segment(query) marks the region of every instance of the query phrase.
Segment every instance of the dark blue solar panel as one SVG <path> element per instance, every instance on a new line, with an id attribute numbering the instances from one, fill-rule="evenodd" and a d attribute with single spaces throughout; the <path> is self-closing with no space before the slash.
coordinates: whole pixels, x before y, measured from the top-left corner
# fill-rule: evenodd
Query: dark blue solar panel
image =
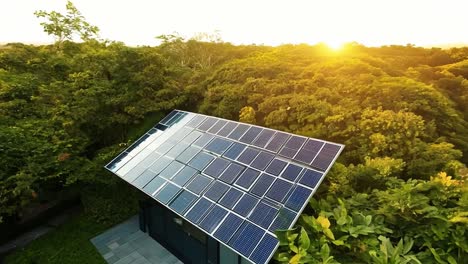
<path id="1" fill-rule="evenodd" d="M 198 224 L 201 219 L 206 214 L 213 204 L 213 203 L 208 200 L 204 198 L 201 198 L 188 212 L 185 216 L 185 217 L 193 223 Z"/>
<path id="2" fill-rule="evenodd" d="M 158 175 L 166 179 L 170 179 L 174 177 L 185 165 L 177 161 L 173 161 Z"/>
<path id="3" fill-rule="evenodd" d="M 185 164 L 187 164 L 196 154 L 200 152 L 200 149 L 195 147 L 190 146 L 175 159 Z"/>
<path id="4" fill-rule="evenodd" d="M 233 143 L 231 147 L 225 152 L 223 156 L 233 160 L 235 160 L 244 149 L 245 149 L 246 145 L 238 143 Z"/>
<path id="5" fill-rule="evenodd" d="M 277 239 L 271 235 L 267 233 L 260 242 L 255 249 L 249 259 L 256 263 L 266 263 L 278 244 L 279 243 Z"/>
<path id="6" fill-rule="evenodd" d="M 212 117 L 209 117 L 197 128 L 202 131 L 206 131 L 210 128 L 216 123 L 216 119 Z"/>
<path id="7" fill-rule="evenodd" d="M 248 222 L 244 222 L 240 228 L 237 231 L 229 242 L 229 245 L 236 249 L 240 253 L 246 257 L 248 257 L 263 236 L 265 232 L 260 228 Z"/>
<path id="8" fill-rule="evenodd" d="M 164 204 L 166 204 L 179 192 L 180 188 L 170 183 L 168 183 L 156 194 L 155 198 L 159 201 Z"/>
<path id="9" fill-rule="evenodd" d="M 186 126 L 194 128 L 199 126 L 201 123 L 206 117 L 205 117 L 201 115 L 197 115 L 189 122 L 188 122 Z"/>
<path id="10" fill-rule="evenodd" d="M 325 172 L 334 159 L 336 155 L 339 151 L 340 150 L 340 146 L 332 144 L 326 143 L 323 147 L 322 149 L 311 164 L 312 166 L 317 168 Z"/>
<path id="11" fill-rule="evenodd" d="M 224 194 L 229 188 L 229 186 L 220 182 L 215 182 L 204 194 L 205 197 L 207 197 L 215 202 L 217 202 Z"/>
<path id="12" fill-rule="evenodd" d="M 212 179 L 202 175 L 199 174 L 194 177 L 194 178 L 187 186 L 186 188 L 196 194 L 200 194 L 212 181 Z"/>
<path id="13" fill-rule="evenodd" d="M 293 191 L 284 205 L 291 209 L 292 209 L 297 212 L 299 211 L 308 200 L 312 192 L 310 189 L 303 187 L 298 185 Z"/>
<path id="14" fill-rule="evenodd" d="M 141 188 L 150 182 L 157 174 L 149 170 L 146 170 L 131 183 L 139 188 Z"/>
<path id="15" fill-rule="evenodd" d="M 302 184 L 303 184 L 312 188 L 316 188 L 315 187 L 321 178 L 322 177 L 322 173 L 313 170 L 307 169 L 306 168 L 299 182 Z"/>
<path id="16" fill-rule="evenodd" d="M 250 168 L 247 168 L 239 177 L 236 181 L 235 184 L 242 187 L 246 189 L 249 189 L 252 184 L 257 178 L 260 173 L 259 171 L 254 170 Z"/>
<path id="17" fill-rule="evenodd" d="M 237 178 L 245 168 L 244 166 L 235 163 L 231 163 L 223 173 L 219 177 L 219 179 L 229 184 L 232 184 Z"/>
<path id="18" fill-rule="evenodd" d="M 210 165 L 205 168 L 204 173 L 213 177 L 218 178 L 221 174 L 227 167 L 230 163 L 230 162 L 224 159 L 220 158 L 216 158 Z"/>
<path id="19" fill-rule="evenodd" d="M 283 208 L 279 210 L 279 212 L 274 221 L 269 228 L 270 231 L 273 232 L 279 229 L 283 230 L 285 229 L 289 229 L 290 227 L 297 215 L 295 212 L 285 208 Z"/>
<path id="20" fill-rule="evenodd" d="M 250 126 L 245 124 L 238 124 L 238 125 L 228 136 L 228 138 L 236 140 L 240 140 L 239 139 L 247 130 Z"/>
<path id="21" fill-rule="evenodd" d="M 190 167 L 186 166 L 173 177 L 172 181 L 180 186 L 184 186 L 197 172 L 196 170 Z"/>
<path id="22" fill-rule="evenodd" d="M 247 131 L 239 140 L 241 142 L 249 144 L 256 138 L 263 129 L 262 128 L 251 126 Z"/>
<path id="23" fill-rule="evenodd" d="M 216 134 L 216 133 L 220 131 L 220 129 L 228 122 L 225 120 L 219 120 L 207 131 L 210 133 Z"/>
<path id="24" fill-rule="evenodd" d="M 276 176 L 278 176 L 287 164 L 287 162 L 278 159 L 274 159 L 267 168 L 266 171 L 267 172 Z"/>
<path id="25" fill-rule="evenodd" d="M 158 131 L 158 129 L 154 128 L 151 129 L 146 133 L 151 135 L 157 133 Z M 160 125 L 163 126 L 165 125 Z"/>
<path id="26" fill-rule="evenodd" d="M 278 209 L 265 203 L 266 202 L 260 202 L 254 209 L 249 217 L 250 220 L 256 224 L 266 229 L 270 226 L 274 219 L 278 211 Z"/>
<path id="27" fill-rule="evenodd" d="M 205 148 L 205 150 L 221 155 L 231 146 L 232 142 L 228 140 L 220 138 L 214 138 Z"/>
<path id="28" fill-rule="evenodd" d="M 295 156 L 298 151 L 299 150 L 296 150 L 288 148 L 283 148 L 279 153 L 280 155 L 291 159 L 292 158 Z"/>
<path id="29" fill-rule="evenodd" d="M 251 164 L 251 166 L 255 168 L 260 170 L 264 170 L 271 161 L 275 156 L 272 154 L 267 152 L 261 151 Z"/>
<path id="30" fill-rule="evenodd" d="M 176 115 L 164 124 L 167 125 L 169 127 L 173 125 L 179 121 L 183 117 L 187 114 L 185 113 L 178 112 Z"/>
<path id="31" fill-rule="evenodd" d="M 156 177 L 147 184 L 143 189 L 143 191 L 150 195 L 151 195 L 160 187 L 166 182 L 166 180 L 158 176 L 159 177 Z"/>
<path id="32" fill-rule="evenodd" d="M 287 196 L 293 185 L 293 184 L 288 182 L 281 179 L 277 179 L 273 184 L 269 191 L 267 192 L 266 196 L 272 199 L 281 203 L 285 198 Z"/>
<path id="33" fill-rule="evenodd" d="M 307 139 L 309 140 L 304 144 L 303 149 L 305 149 L 309 151 L 316 151 L 318 152 L 322 147 L 324 143 L 323 142 L 311 139 Z"/>
<path id="34" fill-rule="evenodd" d="M 183 190 L 170 204 L 169 207 L 171 208 L 178 213 L 182 215 L 189 207 L 198 197 L 195 195 L 187 191 Z"/>
<path id="35" fill-rule="evenodd" d="M 194 168 L 200 171 L 202 171 L 214 158 L 213 156 L 208 154 L 204 152 L 201 152 L 199 153 L 187 164 Z"/>
<path id="36" fill-rule="evenodd" d="M 219 203 L 227 208 L 232 209 L 237 202 L 239 200 L 243 193 L 240 191 L 234 188 L 230 188 L 226 193 L 221 199 L 219 202 Z"/>
<path id="37" fill-rule="evenodd" d="M 267 144 L 266 149 L 271 150 L 269 151 L 277 152 L 286 141 L 289 137 L 289 135 L 285 133 L 279 132 L 277 132 L 273 137 L 269 143 Z"/>
<path id="38" fill-rule="evenodd" d="M 306 138 L 297 136 L 291 136 L 284 146 L 288 148 L 297 150 L 301 148 L 302 144 L 306 141 Z"/>
<path id="39" fill-rule="evenodd" d="M 316 156 L 317 154 L 320 150 L 324 143 L 322 142 L 317 141 L 313 140 L 308 140 L 301 150 L 298 152 L 294 159 L 298 161 L 303 163 L 310 164 Z"/>
<path id="40" fill-rule="evenodd" d="M 197 146 L 201 148 L 203 148 L 215 137 L 209 134 L 204 134 L 198 138 L 192 145 Z"/>
<path id="41" fill-rule="evenodd" d="M 294 182 L 299 176 L 302 170 L 302 167 L 293 164 L 289 164 L 286 168 L 281 175 L 282 178 L 287 179 Z"/>
<path id="42" fill-rule="evenodd" d="M 237 158 L 237 162 L 238 161 L 244 164 L 249 165 L 253 160 L 259 153 L 261 151 L 248 147 L 247 147 L 243 153 Z"/>
<path id="43" fill-rule="evenodd" d="M 217 135 L 225 137 L 230 134 L 237 125 L 237 123 L 231 122 L 227 122 L 227 123 L 217 134 Z"/>
<path id="44" fill-rule="evenodd" d="M 179 112 L 175 110 L 174 110 L 172 111 L 161 120 L 160 123 L 164 124 L 172 118 Z"/>
<path id="45" fill-rule="evenodd" d="M 260 200 L 248 194 L 245 194 L 239 201 L 235 206 L 233 210 L 237 213 L 245 217 L 247 217 L 249 214 L 259 201 Z"/>
<path id="46" fill-rule="evenodd" d="M 161 132 L 166 130 L 168 127 L 168 126 L 158 123 L 159 124 L 155 125 L 153 129 L 150 130 L 152 131 L 156 130 L 156 132 L 159 131 Z"/>
<path id="47" fill-rule="evenodd" d="M 227 243 L 231 238 L 244 221 L 244 220 L 239 217 L 238 216 L 231 213 L 230 213 L 218 228 L 214 234 L 214 237 L 218 238 L 221 242 Z"/>
<path id="48" fill-rule="evenodd" d="M 315 157 L 317 153 L 316 152 L 312 152 L 304 149 L 301 149 L 294 158 L 294 160 L 301 162 L 301 163 L 310 164 Z"/>
<path id="49" fill-rule="evenodd" d="M 274 130 L 264 129 L 260 134 L 252 143 L 254 145 L 258 147 L 264 148 L 266 145 L 270 140 L 274 134 L 276 132 L 272 131 Z"/>
<path id="50" fill-rule="evenodd" d="M 275 179 L 275 177 L 262 173 L 259 177 L 259 178 L 252 188 L 251 187 L 250 193 L 254 194 L 261 197 L 264 195 L 271 185 Z"/>
<path id="51" fill-rule="evenodd" d="M 201 222 L 200 227 L 202 228 L 210 234 L 214 231 L 214 230 L 227 214 L 228 213 L 226 210 L 219 206 L 215 205 Z"/>

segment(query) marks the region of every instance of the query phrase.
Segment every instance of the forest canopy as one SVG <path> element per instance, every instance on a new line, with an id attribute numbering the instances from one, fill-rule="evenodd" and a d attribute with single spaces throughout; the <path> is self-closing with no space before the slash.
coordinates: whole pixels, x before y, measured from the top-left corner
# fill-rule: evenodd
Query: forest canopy
<path id="1" fill-rule="evenodd" d="M 118 185 L 118 179 L 103 169 L 103 165 L 164 115 L 175 108 L 207 114 L 345 144 L 346 148 L 300 219 L 296 229 L 277 233 L 282 243 L 274 259 L 281 262 L 312 263 L 464 263 L 468 257 L 467 230 L 468 218 L 467 165 L 468 159 L 468 48 L 443 49 L 400 46 L 366 47 L 357 43 L 349 43 L 337 52 L 322 44 L 283 45 L 276 47 L 250 45 L 238 46 L 211 39 L 186 39 L 176 36 L 161 36 L 162 44 L 155 47 L 129 47 L 121 43 L 90 38 L 98 29 L 86 24 L 89 31 L 80 43 L 69 41 L 66 33 L 58 39 L 59 44 L 38 46 L 13 43 L 0 47 L 0 219 L 7 221 L 29 206 L 51 199 L 64 190 L 80 189 L 85 206 L 90 197 L 89 190 L 100 190 L 104 186 L 131 187 Z M 103 212 L 99 220 L 110 218 L 118 208 Z M 99 192 L 92 193 L 99 199 Z"/>

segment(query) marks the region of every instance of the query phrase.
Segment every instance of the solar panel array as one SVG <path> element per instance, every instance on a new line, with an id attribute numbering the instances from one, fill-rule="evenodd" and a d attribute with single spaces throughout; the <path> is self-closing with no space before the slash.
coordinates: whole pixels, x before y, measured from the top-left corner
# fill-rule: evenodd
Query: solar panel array
<path id="1" fill-rule="evenodd" d="M 292 227 L 307 203 L 342 149 L 342 145 L 242 123 L 183 111 L 174 110 L 127 149 L 108 164 L 106 168 L 149 195 L 208 234 L 254 263 L 267 263 L 279 244 L 273 231 L 279 229 L 287 229 Z"/>

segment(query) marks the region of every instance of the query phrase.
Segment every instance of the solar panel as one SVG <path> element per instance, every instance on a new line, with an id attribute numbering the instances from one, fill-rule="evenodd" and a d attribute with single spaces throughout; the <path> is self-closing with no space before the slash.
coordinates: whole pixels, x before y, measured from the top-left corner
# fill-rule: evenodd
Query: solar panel
<path id="1" fill-rule="evenodd" d="M 106 168 L 144 192 L 171 210 L 253 263 L 267 263 L 278 246 L 275 230 L 291 228 L 337 157 L 343 149 L 342 145 L 242 123 L 178 110 L 174 110 L 107 165 Z"/>

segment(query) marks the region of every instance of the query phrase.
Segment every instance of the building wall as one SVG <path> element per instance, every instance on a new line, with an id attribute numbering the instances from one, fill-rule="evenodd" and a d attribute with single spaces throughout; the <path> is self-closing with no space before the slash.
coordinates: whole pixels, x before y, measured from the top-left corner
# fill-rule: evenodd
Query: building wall
<path id="1" fill-rule="evenodd" d="M 140 203 L 141 210 L 140 213 L 140 229 L 148 234 L 160 243 L 175 255 L 182 261 L 187 264 L 238 264 L 251 263 L 246 260 L 225 246 L 221 244 L 206 234 L 165 207 L 153 200 L 148 200 Z"/>

